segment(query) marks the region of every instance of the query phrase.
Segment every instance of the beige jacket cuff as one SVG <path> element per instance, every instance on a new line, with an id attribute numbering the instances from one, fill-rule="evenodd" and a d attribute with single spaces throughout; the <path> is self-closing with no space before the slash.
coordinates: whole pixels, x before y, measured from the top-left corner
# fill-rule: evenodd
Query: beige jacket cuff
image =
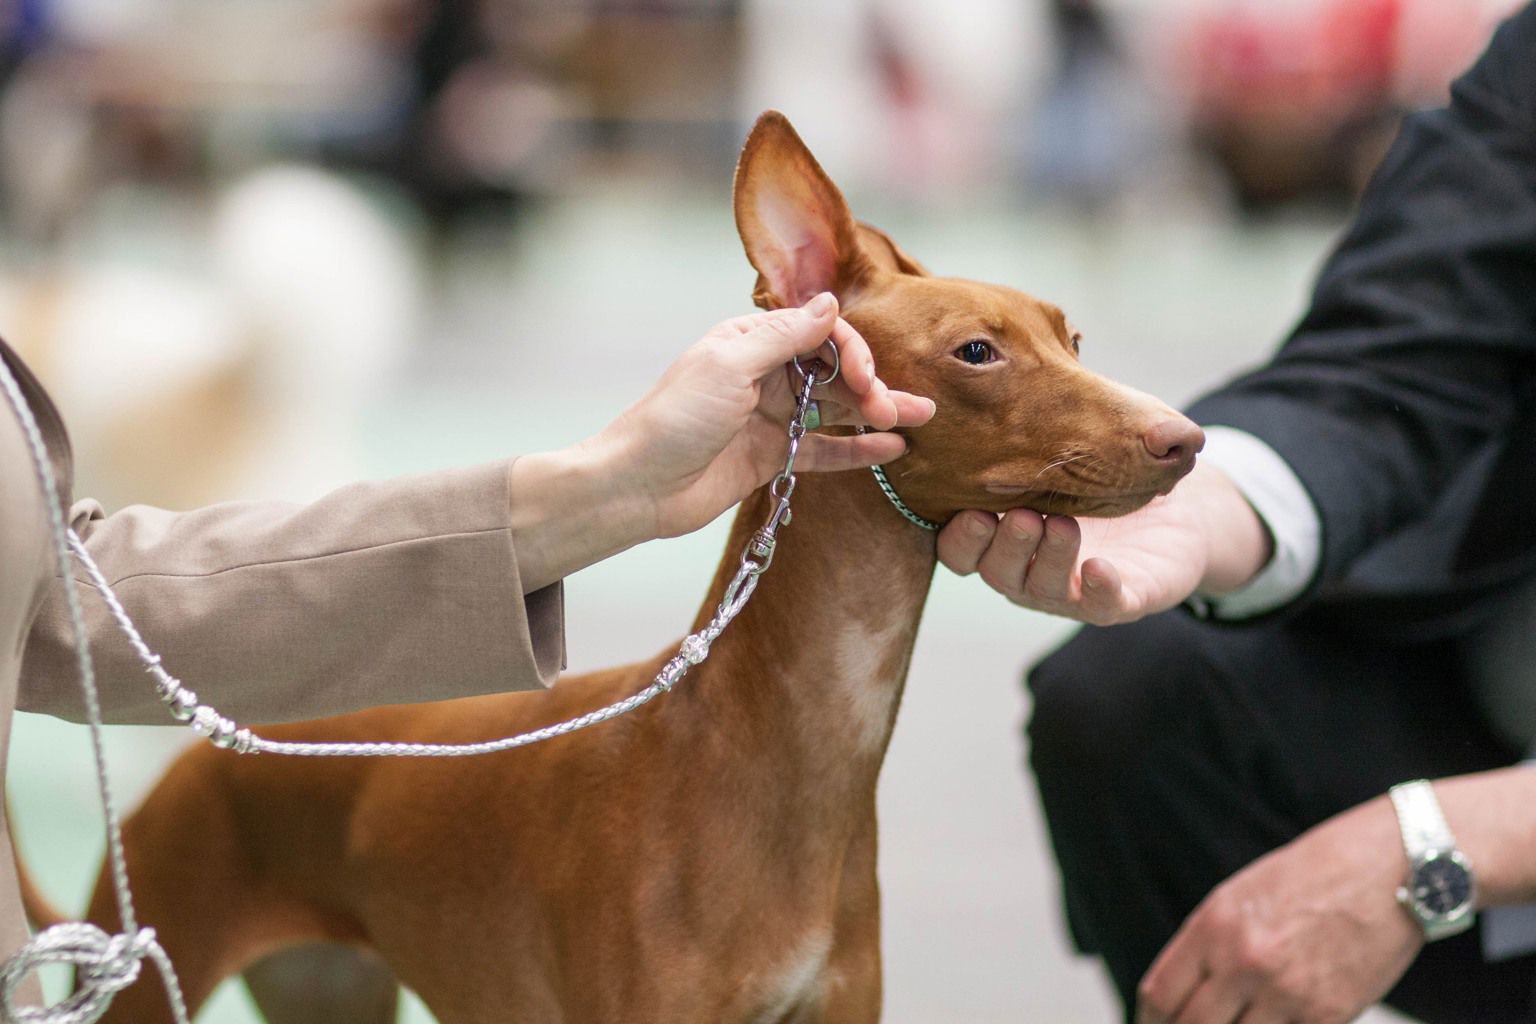
<path id="1" fill-rule="evenodd" d="M 551 685 L 564 665 L 563 591 L 558 583 L 524 596 L 509 524 L 509 461 L 487 465 L 344 487 L 309 505 L 238 501 L 180 514 L 136 505 L 107 517 L 95 501 L 83 500 L 72 508 L 72 523 L 151 648 L 162 656 L 165 668 L 223 713 L 245 724 L 318 718 L 380 704 L 422 702 Z M 72 636 L 61 585 L 57 582 L 35 619 L 24 650 L 18 708 L 73 719 L 83 716 Z M 150 679 L 81 571 L 77 571 L 105 715 L 112 722 L 168 723 Z"/>

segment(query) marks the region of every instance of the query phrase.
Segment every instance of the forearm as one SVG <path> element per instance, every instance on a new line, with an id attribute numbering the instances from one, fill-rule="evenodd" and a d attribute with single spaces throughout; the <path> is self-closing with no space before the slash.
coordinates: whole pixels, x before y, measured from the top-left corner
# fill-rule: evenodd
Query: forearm
<path id="1" fill-rule="evenodd" d="M 1525 765 L 1436 780 L 1433 789 L 1459 848 L 1471 862 L 1477 882 L 1476 898 L 1478 909 L 1536 902 L 1536 767 Z M 1346 812 L 1328 824 L 1342 826 L 1350 841 L 1386 854 L 1391 862 L 1389 876 L 1405 878 L 1408 866 L 1391 800 L 1385 793 Z"/>
<path id="2" fill-rule="evenodd" d="M 1536 901 L 1536 767 L 1524 765 L 1436 781 L 1434 787 L 1443 811 L 1459 845 L 1473 865 L 1477 881 L 1479 907 L 1501 906 Z"/>
<path id="3" fill-rule="evenodd" d="M 1200 462 L 1179 487 L 1181 501 L 1187 499 L 1204 520 L 1203 534 L 1207 540 L 1207 562 L 1198 588 L 1200 593 L 1213 596 L 1229 593 L 1249 582 L 1269 561 L 1273 552 L 1273 542 L 1268 530 L 1252 506 L 1228 476 L 1220 470 Z"/>
<path id="4" fill-rule="evenodd" d="M 511 469 L 511 526 L 524 593 L 531 593 L 601 560 L 657 536 L 654 509 L 648 507 L 639 488 L 622 478 L 623 456 L 601 435 L 568 448 L 518 457 Z"/>
<path id="5" fill-rule="evenodd" d="M 269 502 L 233 502 L 181 513 L 135 505 L 109 516 L 89 499 L 75 504 L 70 521 L 140 631 L 172 672 L 227 714 L 243 721 L 264 723 L 337 714 L 380 703 L 440 700 L 504 690 L 552 684 L 564 660 L 560 588 L 526 589 L 519 578 L 519 558 L 508 529 L 508 465 L 498 462 L 417 476 L 347 485 L 306 506 Z M 18 707 L 74 719 L 81 715 L 72 624 L 60 584 L 52 589 L 27 635 Z M 165 713 L 131 646 L 122 640 L 104 602 L 86 592 L 83 609 L 106 715 L 114 722 L 163 722 Z"/>

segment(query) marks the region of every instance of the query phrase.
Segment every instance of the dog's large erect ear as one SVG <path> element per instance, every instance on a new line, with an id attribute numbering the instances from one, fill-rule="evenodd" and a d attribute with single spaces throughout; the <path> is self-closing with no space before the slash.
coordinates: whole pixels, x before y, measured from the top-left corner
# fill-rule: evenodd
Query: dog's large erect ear
<path id="1" fill-rule="evenodd" d="M 786 118 L 777 111 L 767 111 L 758 119 L 746 142 L 737 166 L 734 185 L 734 204 L 737 227 L 750 262 L 760 273 L 753 300 L 762 309 L 800 304 L 823 290 L 844 295 L 869 267 L 859 244 L 856 225 L 841 193 L 824 172 Z"/>
<path id="2" fill-rule="evenodd" d="M 875 265 L 900 273 L 919 276 L 930 276 L 929 271 L 896 243 L 885 231 L 860 221 L 858 227 L 862 249 Z"/>

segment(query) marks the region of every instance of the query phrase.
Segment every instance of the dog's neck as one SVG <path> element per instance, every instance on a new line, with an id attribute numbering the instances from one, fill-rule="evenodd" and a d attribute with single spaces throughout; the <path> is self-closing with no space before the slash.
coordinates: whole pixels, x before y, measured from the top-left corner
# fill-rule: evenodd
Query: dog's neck
<path id="1" fill-rule="evenodd" d="M 936 562 L 935 536 L 909 523 L 889 504 L 867 469 L 833 474 L 802 474 L 792 498 L 792 522 L 781 530 L 774 559 L 746 607 L 715 645 L 710 658 L 682 688 L 691 709 L 701 711 L 698 726 L 776 774 L 805 772 L 805 783 L 833 800 L 872 789 L 891 734 L 919 622 Z M 695 628 L 708 621 L 738 566 L 743 545 L 769 514 L 773 500 L 764 488 L 743 503 L 737 514 L 725 554 Z"/>

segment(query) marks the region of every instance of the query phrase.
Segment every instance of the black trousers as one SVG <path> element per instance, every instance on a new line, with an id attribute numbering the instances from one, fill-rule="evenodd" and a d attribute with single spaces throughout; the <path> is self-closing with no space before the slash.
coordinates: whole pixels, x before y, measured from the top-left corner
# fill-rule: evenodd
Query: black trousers
<path id="1" fill-rule="evenodd" d="M 1034 713 L 1029 727 L 1030 757 L 1061 871 L 1067 917 L 1080 950 L 1101 956 L 1131 1016 L 1136 984 L 1184 919 L 1213 887 L 1259 856 L 1333 815 L 1411 778 L 1439 777 L 1510 765 L 1521 755 L 1494 738 L 1466 697 L 1453 642 L 1387 648 L 1327 630 L 1304 619 L 1242 627 L 1203 623 L 1177 611 L 1127 626 L 1085 629 L 1031 670 Z M 1490 965 L 1482 959 L 1478 928 L 1427 947 L 1387 1001 L 1430 1024 L 1536 1022 L 1536 955 Z"/>

